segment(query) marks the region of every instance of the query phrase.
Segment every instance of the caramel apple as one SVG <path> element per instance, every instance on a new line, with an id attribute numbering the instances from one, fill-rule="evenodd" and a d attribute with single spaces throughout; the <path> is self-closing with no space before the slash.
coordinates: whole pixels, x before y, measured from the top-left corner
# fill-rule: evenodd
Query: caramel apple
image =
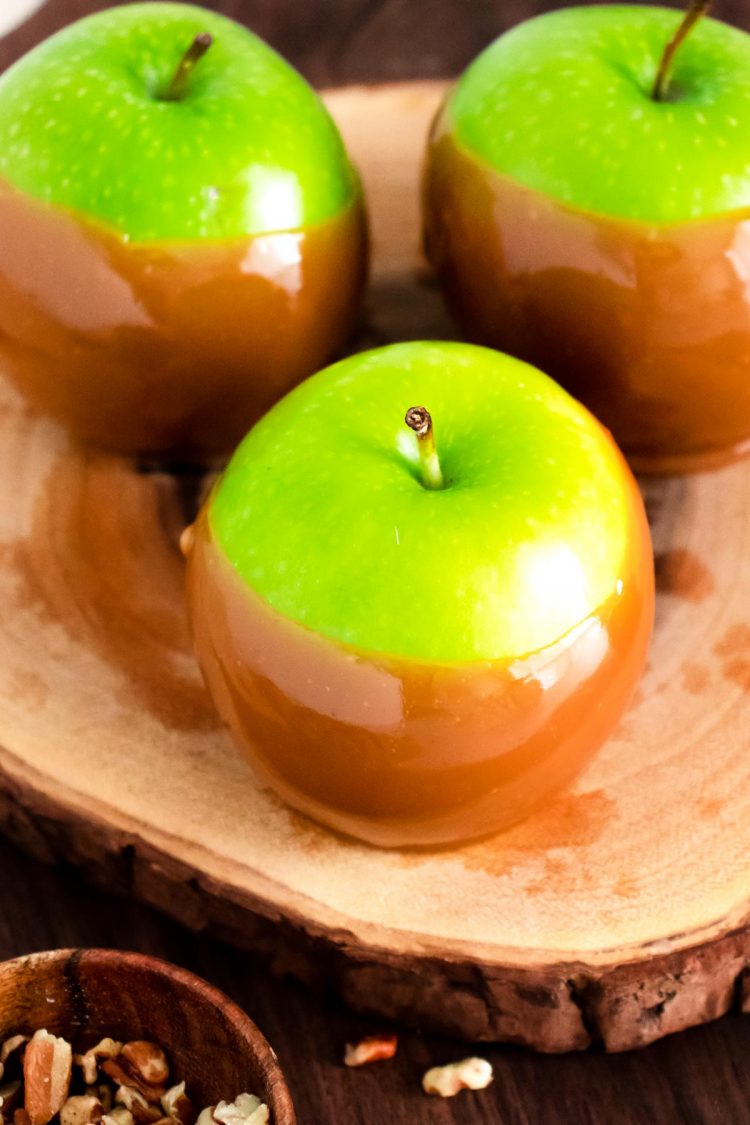
<path id="1" fill-rule="evenodd" d="M 598 6 L 557 11 L 520 25 L 498 39 L 471 65 L 447 99 L 432 129 L 424 180 L 425 244 L 454 312 L 470 339 L 502 349 L 540 366 L 584 402 L 608 426 L 635 466 L 665 471 L 710 466 L 747 451 L 750 441 L 750 100 L 747 95 L 750 36 L 700 15 L 709 5 L 696 0 L 684 21 L 673 11 L 635 6 Z"/>
<path id="2" fill-rule="evenodd" d="M 445 844 L 499 830 L 529 814 L 576 775 L 617 724 L 642 669 L 653 617 L 653 567 L 647 523 L 635 481 L 609 435 L 588 412 L 538 370 L 490 350 L 462 344 L 415 342 L 356 355 L 319 373 L 287 396 L 246 437 L 185 537 L 189 609 L 197 655 L 217 709 L 260 777 L 293 807 L 335 829 L 382 846 Z"/>
<path id="3" fill-rule="evenodd" d="M 65 423 L 75 436 L 122 452 L 201 459 L 227 452 L 274 401 L 327 360 L 347 336 L 355 316 L 366 272 L 366 232 L 361 189 L 336 128 L 317 96 L 291 67 L 248 30 L 203 8 L 167 3 L 143 3 L 105 10 L 72 25 L 35 49 L 0 77 L 0 367 L 35 407 Z"/>

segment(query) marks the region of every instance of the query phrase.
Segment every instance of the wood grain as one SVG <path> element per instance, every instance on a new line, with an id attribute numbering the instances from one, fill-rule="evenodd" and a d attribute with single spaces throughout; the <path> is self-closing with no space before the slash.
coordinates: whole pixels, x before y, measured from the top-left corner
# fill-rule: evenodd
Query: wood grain
<path id="1" fill-rule="evenodd" d="M 190 481 L 139 471 L 127 461 L 73 448 L 62 433 L 8 396 L 0 408 L 0 570 L 5 658 L 0 674 L 0 819 L 17 842 L 83 866 L 106 882 L 122 870 L 134 893 L 197 928 L 219 928 L 232 941 L 268 953 L 275 968 L 336 989 L 353 1008 L 472 1039 L 502 1039 L 553 1052 L 601 1044 L 621 1051 L 724 1013 L 739 994 L 750 947 L 746 914 L 750 888 L 747 743 L 750 576 L 745 563 L 750 537 L 750 463 L 690 478 L 653 481 L 646 489 L 662 588 L 649 668 L 631 712 L 574 790 L 520 826 L 492 840 L 443 853 L 387 853 L 340 839 L 290 812 L 253 781 L 221 730 L 201 685 L 187 638 L 177 537 L 191 505 Z M 372 211 L 375 274 L 361 343 L 450 333 L 452 328 L 418 258 L 417 159 L 442 88 L 433 83 L 337 92 L 328 99 L 363 173 Z"/>

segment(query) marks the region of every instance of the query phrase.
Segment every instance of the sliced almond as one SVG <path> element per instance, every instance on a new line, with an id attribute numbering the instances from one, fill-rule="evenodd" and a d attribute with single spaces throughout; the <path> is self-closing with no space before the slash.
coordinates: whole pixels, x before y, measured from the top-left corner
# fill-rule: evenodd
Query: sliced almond
<path id="1" fill-rule="evenodd" d="M 36 1032 L 26 1047 L 23 1064 L 24 1082 L 24 1108 L 32 1125 L 46 1125 L 60 1110 L 67 1098 L 70 1086 L 72 1067 L 72 1050 L 69 1042 L 48 1033 L 45 1029 Z"/>

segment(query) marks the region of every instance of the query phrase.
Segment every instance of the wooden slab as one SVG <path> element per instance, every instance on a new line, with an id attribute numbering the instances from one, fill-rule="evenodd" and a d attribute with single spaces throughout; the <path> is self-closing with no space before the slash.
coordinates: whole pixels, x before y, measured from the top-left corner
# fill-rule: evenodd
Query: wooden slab
<path id="1" fill-rule="evenodd" d="M 88 876 L 141 897 L 186 922 L 266 955 L 274 966 L 341 995 L 355 1008 L 476 1039 L 512 1040 L 553 1052 L 601 1042 L 611 1051 L 637 1046 L 743 1003 L 750 939 L 750 462 L 701 476 L 650 482 L 645 488 L 656 544 L 660 592 L 656 630 L 648 670 L 630 714 L 575 788 L 536 817 L 498 838 L 449 852 L 412 854 L 378 851 L 339 839 L 292 813 L 256 785 L 216 722 L 189 649 L 182 600 L 182 565 L 175 541 L 194 508 L 201 481 L 139 472 L 127 461 L 76 451 L 52 424 L 32 417 L 5 391 L 0 421 L 0 818 L 7 835 L 43 858 L 78 864 Z M 435 85 L 335 92 L 329 99 L 365 175 L 375 226 L 375 275 L 363 344 L 453 331 L 418 256 L 417 167 L 427 126 L 441 92 Z"/>

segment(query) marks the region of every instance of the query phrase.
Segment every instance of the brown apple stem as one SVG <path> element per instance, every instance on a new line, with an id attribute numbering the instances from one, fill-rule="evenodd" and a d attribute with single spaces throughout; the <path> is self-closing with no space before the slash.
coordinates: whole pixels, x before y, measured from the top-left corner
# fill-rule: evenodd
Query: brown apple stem
<path id="1" fill-rule="evenodd" d="M 438 490 L 445 487 L 444 481 L 436 447 L 431 415 L 427 409 L 421 406 L 409 408 L 405 416 L 405 423 L 416 433 L 420 462 L 421 483 L 426 489 Z"/>
<path id="2" fill-rule="evenodd" d="M 214 42 L 211 33 L 199 33 L 195 38 L 180 60 L 174 75 L 169 85 L 161 96 L 161 100 L 174 101 L 182 100 L 186 96 L 188 83 L 192 71 Z"/>
<path id="3" fill-rule="evenodd" d="M 708 12 L 712 4 L 712 0 L 691 0 L 683 18 L 674 36 L 667 45 L 663 53 L 652 92 L 652 100 L 661 101 L 666 100 L 674 59 L 678 50 L 692 29 Z"/>

